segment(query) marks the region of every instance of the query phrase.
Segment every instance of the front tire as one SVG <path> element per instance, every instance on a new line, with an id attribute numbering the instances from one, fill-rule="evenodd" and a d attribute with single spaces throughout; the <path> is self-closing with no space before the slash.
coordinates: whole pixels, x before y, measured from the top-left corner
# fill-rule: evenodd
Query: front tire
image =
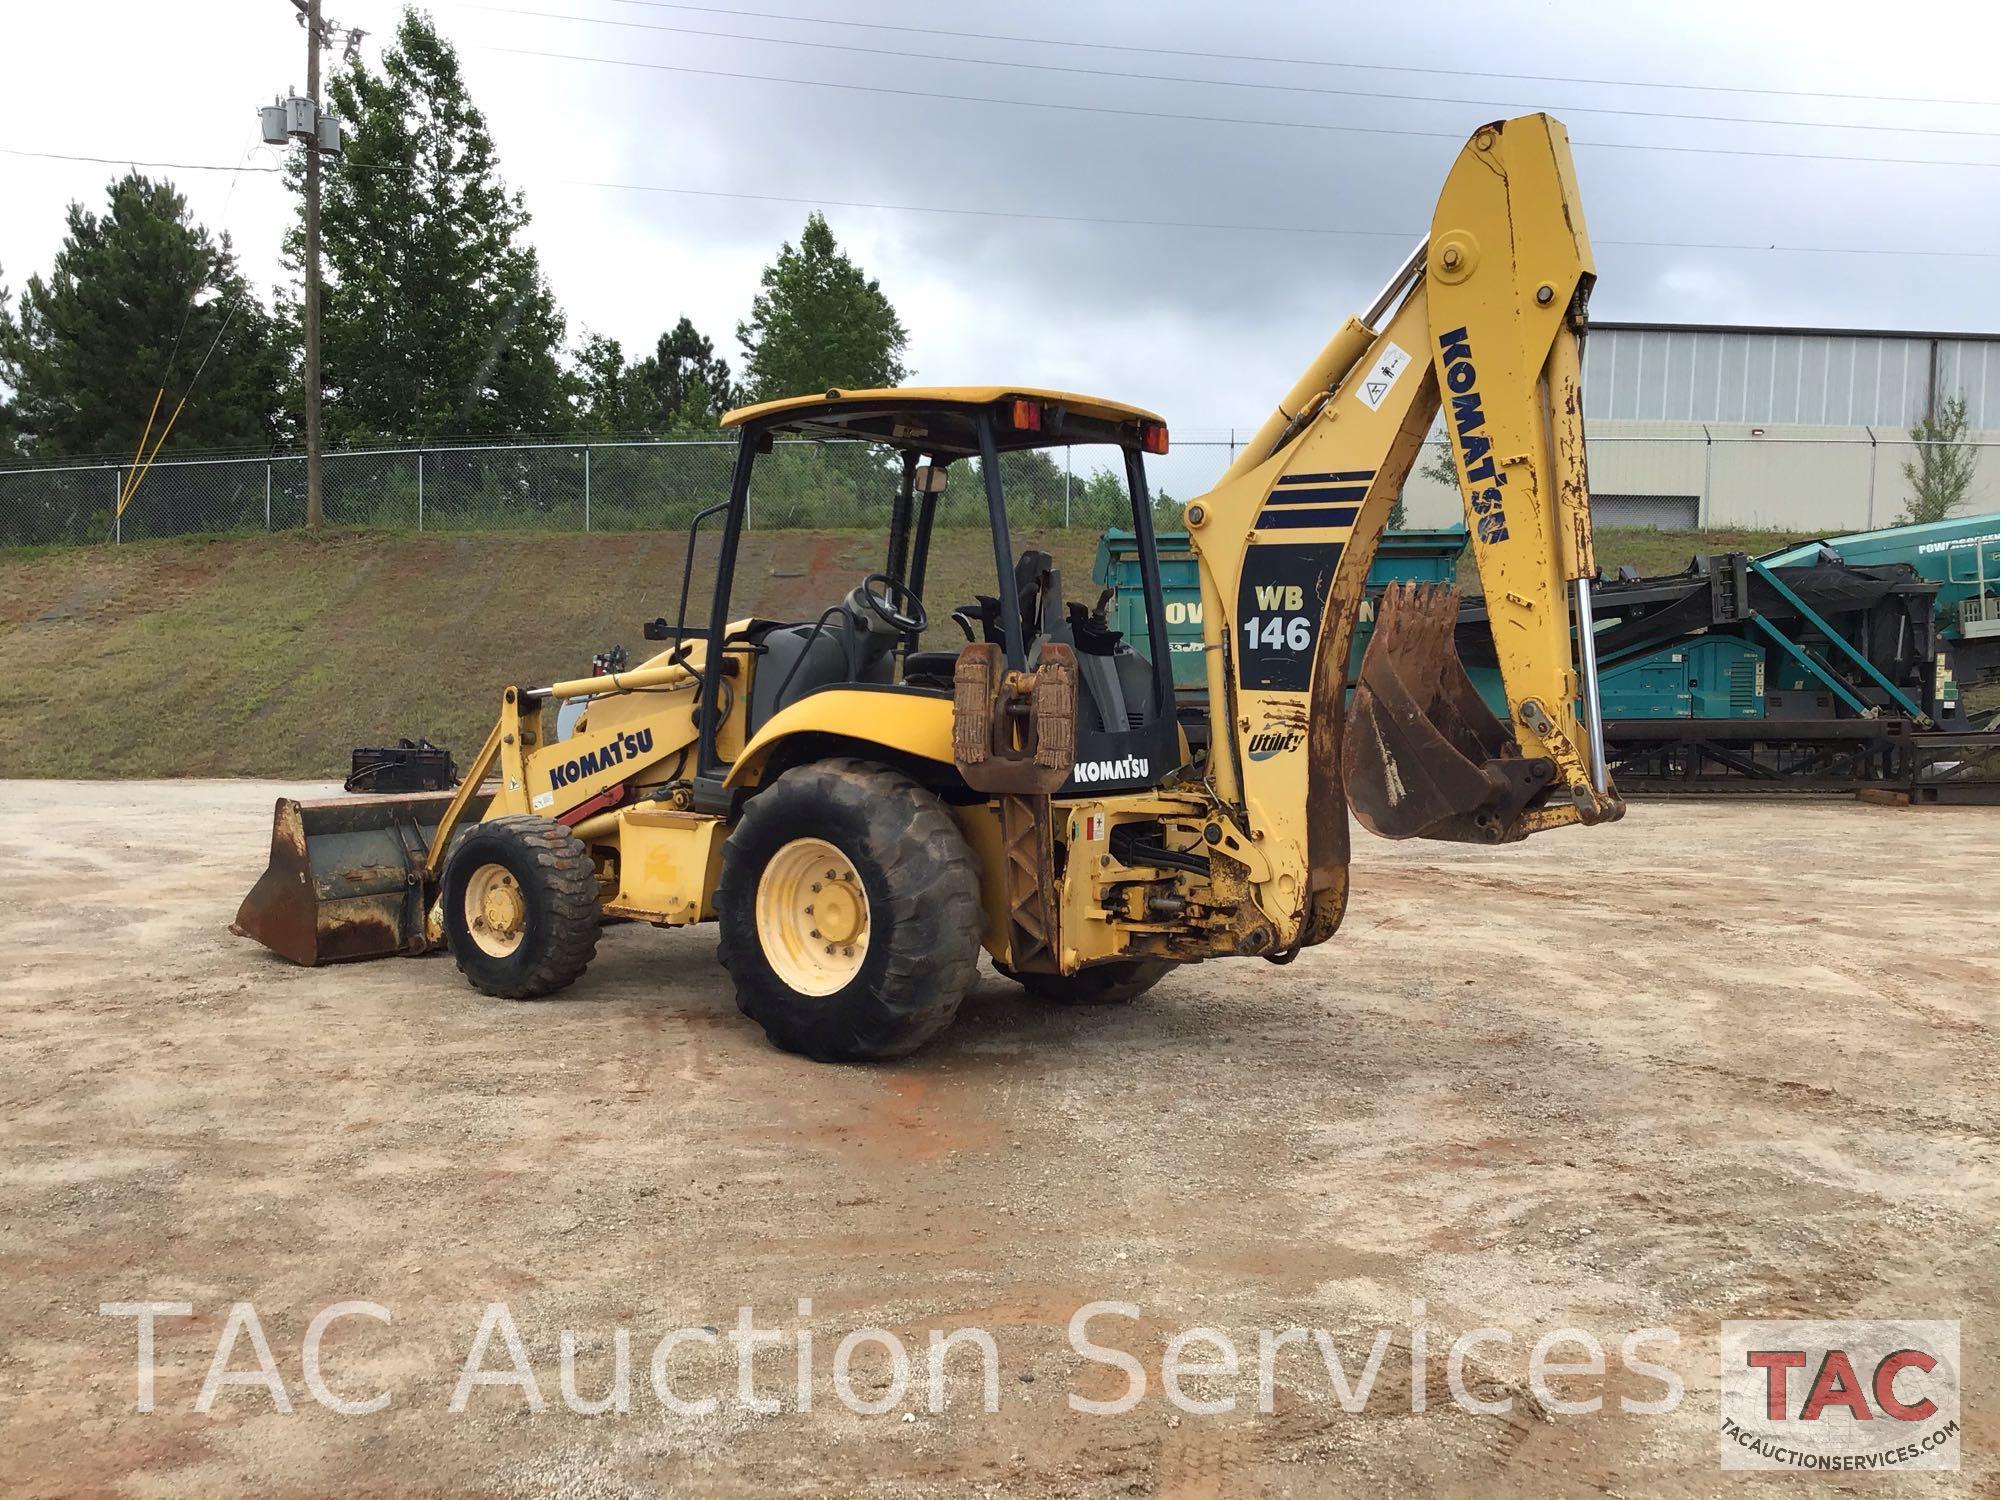
<path id="1" fill-rule="evenodd" d="M 937 797 L 901 773 L 855 758 L 797 766 L 750 799 L 725 845 L 718 887 L 719 957 L 735 984 L 739 1009 L 761 1025 L 774 1046 L 822 1061 L 861 1061 L 906 1056 L 948 1026 L 974 981 L 983 919 L 976 862 L 955 820 Z"/>
<path id="2" fill-rule="evenodd" d="M 1128 1003 L 1148 991 L 1177 966 L 1173 961 L 1148 959 L 1118 961 L 1094 965 L 1070 975 L 1016 971 L 1001 963 L 994 964 L 997 972 L 1021 985 L 1028 993 L 1038 999 L 1057 1004 L 1076 1005 Z"/>
<path id="3" fill-rule="evenodd" d="M 582 975 L 594 955 L 600 923 L 596 870 L 586 848 L 565 826 L 543 817 L 515 815 L 479 823 L 459 840 L 446 864 L 440 888 L 446 943 L 461 973 L 481 993 L 518 1000 L 536 999 L 563 989 Z"/>

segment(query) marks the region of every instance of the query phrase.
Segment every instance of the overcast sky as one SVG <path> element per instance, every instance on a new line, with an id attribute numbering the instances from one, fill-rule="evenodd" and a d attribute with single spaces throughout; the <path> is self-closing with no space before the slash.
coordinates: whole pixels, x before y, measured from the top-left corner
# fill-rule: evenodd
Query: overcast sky
<path id="1" fill-rule="evenodd" d="M 1569 124 L 1598 264 L 1597 318 L 1993 331 L 2001 321 L 1997 221 L 2001 6 L 1680 0 L 1675 6 L 1494 1 L 1476 7 L 1159 3 L 926 5 L 914 0 L 716 0 L 708 7 L 643 0 L 437 0 L 430 12 L 459 47 L 473 96 L 490 120 L 505 178 L 526 192 L 534 240 L 573 335 L 602 330 L 638 355 L 684 311 L 731 357 L 762 265 L 820 203 L 845 248 L 882 283 L 912 334 L 907 363 L 923 382 L 1014 382 L 1098 392 L 1157 408 L 1184 434 L 1256 423 L 1345 314 L 1359 309 L 1421 231 L 1458 142 L 1483 120 L 1543 107 Z M 273 165 L 277 153 L 255 145 L 255 106 L 304 81 L 302 33 L 289 0 L 113 0 L 67 5 L 10 3 L 0 148 L 193 163 Z M 13 288 L 51 262 L 70 199 L 99 204 L 111 167 L 0 154 L 0 281 Z M 290 203 L 274 175 L 160 171 L 178 182 L 203 223 L 230 231 L 252 279 L 271 285 Z M 372 54 L 401 12 L 394 0 L 325 0 L 330 20 L 367 29 Z M 1972 161 L 1972 167 L 1797 158 L 1801 155 Z M 770 196 L 778 202 L 608 187 L 604 183 Z M 1413 133 L 1392 134 L 1221 121 L 1216 116 Z M 891 26 L 1099 44 L 973 39 Z M 1806 250 L 1664 248 L 1661 243 L 1816 247 Z M 1730 85 L 1747 93 L 1640 87 L 1641 83 Z M 996 217 L 841 204 L 998 210 Z M 1756 125 L 1658 114 L 1818 122 Z M 974 102 L 969 96 L 1137 114 Z M 870 20 L 875 28 L 770 16 Z M 1834 95 L 1984 102 L 1916 103 Z"/>

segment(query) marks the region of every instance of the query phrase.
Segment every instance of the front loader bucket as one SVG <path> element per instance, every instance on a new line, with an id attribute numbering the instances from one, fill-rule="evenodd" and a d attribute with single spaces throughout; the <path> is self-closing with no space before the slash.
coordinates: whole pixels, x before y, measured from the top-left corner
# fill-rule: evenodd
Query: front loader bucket
<path id="1" fill-rule="evenodd" d="M 1378 605 L 1344 736 L 1344 769 L 1349 803 L 1364 826 L 1386 838 L 1436 837 L 1485 839 L 1502 837 L 1500 820 L 1481 816 L 1508 800 L 1515 781 L 1491 764 L 1513 754 L 1514 739 L 1479 696 L 1457 655 L 1453 639 L 1458 611 L 1458 590 L 1450 585 L 1392 584 Z"/>
<path id="2" fill-rule="evenodd" d="M 424 862 L 453 792 L 342 798 L 316 801 L 281 798 L 276 802 L 269 865 L 243 901 L 230 931 L 260 942 L 287 959 L 306 966 L 426 951 Z M 489 799 L 483 793 L 472 798 L 460 826 L 477 823 Z"/>

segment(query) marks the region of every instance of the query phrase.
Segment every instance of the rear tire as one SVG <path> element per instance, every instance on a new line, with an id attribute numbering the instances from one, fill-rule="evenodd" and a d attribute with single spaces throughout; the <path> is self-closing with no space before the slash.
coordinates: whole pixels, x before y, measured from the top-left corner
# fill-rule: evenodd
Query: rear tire
<path id="1" fill-rule="evenodd" d="M 725 844 L 717 893 L 720 960 L 734 981 L 739 1009 L 762 1026 L 774 1046 L 822 1061 L 871 1060 L 906 1056 L 945 1028 L 975 981 L 983 919 L 976 862 L 954 818 L 937 797 L 903 774 L 863 760 L 839 759 L 796 767 L 751 798 Z"/>
<path id="2" fill-rule="evenodd" d="M 1129 1003 L 1147 991 L 1179 965 L 1171 961 L 1147 959 L 1098 964 L 1069 975 L 1018 972 L 996 961 L 995 968 L 999 973 L 1021 985 L 1032 997 L 1052 1003 L 1074 1005 Z"/>
<path id="3" fill-rule="evenodd" d="M 540 998 L 565 988 L 583 974 L 594 955 L 600 923 L 596 870 L 585 846 L 564 826 L 544 817 L 516 815 L 493 819 L 475 826 L 459 840 L 446 864 L 440 891 L 446 943 L 462 975 L 481 993 L 518 1000 Z"/>

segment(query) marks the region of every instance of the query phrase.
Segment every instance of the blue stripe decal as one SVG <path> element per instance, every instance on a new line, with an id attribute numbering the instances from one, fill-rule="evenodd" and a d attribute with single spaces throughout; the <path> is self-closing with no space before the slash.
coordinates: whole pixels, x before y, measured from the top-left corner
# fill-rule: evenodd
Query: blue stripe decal
<path id="1" fill-rule="evenodd" d="M 1274 491 L 1268 498 L 1269 504 L 1321 504 L 1347 502 L 1359 502 L 1366 498 L 1368 485 L 1352 485 L 1309 489 L 1301 489 L 1285 492 Z"/>
<path id="2" fill-rule="evenodd" d="M 1276 481 L 1280 485 L 1317 484 L 1335 482 L 1356 482 L 1371 480 L 1377 471 L 1345 471 L 1341 472 L 1310 474 L 1293 474 L 1282 476 Z"/>
<path id="3" fill-rule="evenodd" d="M 1282 510 L 1274 509 L 1261 512 L 1255 524 L 1258 529 L 1284 529 L 1352 526 L 1358 513 L 1356 507 L 1330 507 L 1326 508 Z"/>

